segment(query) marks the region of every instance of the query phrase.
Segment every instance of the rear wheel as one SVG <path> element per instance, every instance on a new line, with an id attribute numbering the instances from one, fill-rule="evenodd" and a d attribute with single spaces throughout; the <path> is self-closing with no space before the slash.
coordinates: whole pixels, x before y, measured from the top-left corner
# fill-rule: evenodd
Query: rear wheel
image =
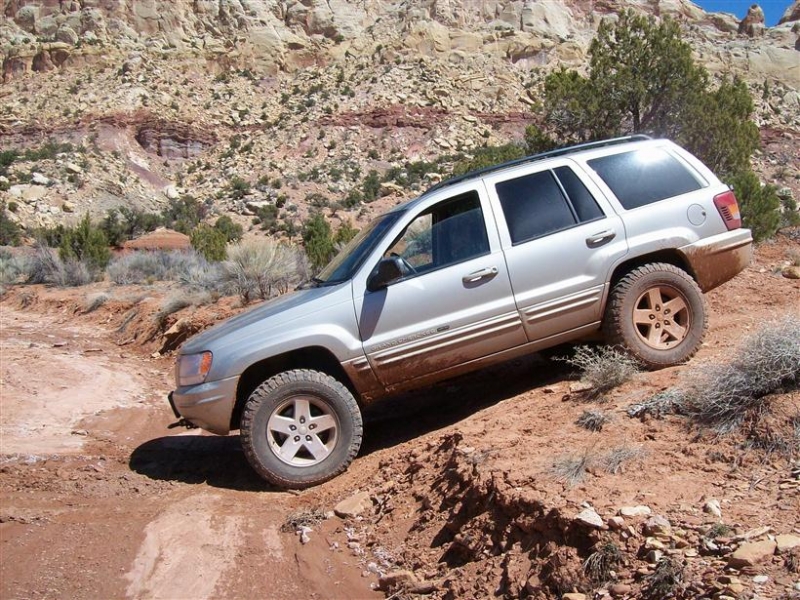
<path id="1" fill-rule="evenodd" d="M 612 291 L 608 302 L 603 326 L 606 339 L 610 344 L 622 347 L 648 367 L 656 369 L 683 363 L 694 355 L 702 342 L 707 323 L 707 319 L 702 292 L 692 278 L 684 271 L 670 264 L 654 263 L 637 268 L 629 273 L 618 282 Z"/>
<path id="2" fill-rule="evenodd" d="M 264 479 L 281 487 L 304 488 L 319 484 L 343 472 L 356 455 L 360 447 L 363 427 L 359 408 L 351 393 L 337 380 L 326 374 L 309 370 L 293 370 L 276 375 L 265 382 L 252 393 L 244 408 L 240 427 L 242 444 L 248 461 Z"/>

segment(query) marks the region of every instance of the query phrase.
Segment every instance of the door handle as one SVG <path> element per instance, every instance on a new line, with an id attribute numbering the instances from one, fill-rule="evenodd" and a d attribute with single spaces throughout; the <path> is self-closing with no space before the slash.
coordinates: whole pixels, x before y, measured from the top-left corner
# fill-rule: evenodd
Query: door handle
<path id="1" fill-rule="evenodd" d="M 499 271 L 497 267 L 491 267 L 489 268 L 485 268 L 474 272 L 467 275 L 462 278 L 463 283 L 467 284 L 474 283 L 482 279 L 493 277 L 497 275 Z"/>
<path id="2" fill-rule="evenodd" d="M 593 248 L 598 247 L 612 240 L 616 235 L 615 231 L 610 230 L 606 230 L 590 236 L 591 237 L 586 238 L 586 243 L 589 248 Z"/>

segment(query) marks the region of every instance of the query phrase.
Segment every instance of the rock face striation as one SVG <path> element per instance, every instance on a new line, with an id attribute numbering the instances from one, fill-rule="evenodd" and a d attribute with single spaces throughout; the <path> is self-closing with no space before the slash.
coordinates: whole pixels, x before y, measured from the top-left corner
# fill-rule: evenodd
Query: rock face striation
<path id="1" fill-rule="evenodd" d="M 365 175 L 403 170 L 406 164 L 469 153 L 484 145 L 520 140 L 527 124 L 535 123 L 542 77 L 558 67 L 585 69 L 589 45 L 602 18 L 614 18 L 624 8 L 680 21 L 697 58 L 717 80 L 736 75 L 750 84 L 759 125 L 788 149 L 773 164 L 798 164 L 796 144 L 780 136 L 800 130 L 800 71 L 798 2 L 788 7 L 779 27 L 764 27 L 763 11 L 755 5 L 741 22 L 728 13 L 707 13 L 688 0 L 552 0 L 484 0 L 478 4 L 452 0 L 303 0 L 170 0 L 5 0 L 0 21 L 0 66 L 1 70 L 0 145 L 22 151 L 53 142 L 68 146 L 45 160 L 21 161 L 0 173 L 0 200 L 16 203 L 13 219 L 26 226 L 46 226 L 87 213 L 99 219 L 111 208 L 126 206 L 158 212 L 173 198 L 162 191 L 169 188 L 207 201 L 215 211 L 254 217 L 280 204 L 286 219 L 303 222 L 311 198 L 335 220 L 363 220 L 443 177 L 434 167 L 409 186 L 408 177 L 379 182 L 368 203 L 357 200 Z M 796 182 L 790 165 L 777 185 Z M 48 184 L 30 180 L 33 171 L 47 178 Z"/>
<path id="2" fill-rule="evenodd" d="M 305 2 L 270 0 L 255 3 L 244 0 L 95 0 L 86 3 L 72 0 L 10 1 L 5 3 L 5 23 L 0 25 L 4 79 L 25 73 L 107 60 L 110 45 L 123 52 L 141 48 L 179 58 L 205 61 L 221 69 L 231 64 L 274 74 L 334 60 L 345 54 L 373 53 L 375 45 L 400 45 L 419 55 L 439 56 L 456 61 L 480 54 L 545 64 L 557 60 L 581 61 L 599 20 L 629 6 L 642 11 L 675 18 L 699 29 L 699 37 L 720 43 L 720 36 L 735 30 L 752 38 L 765 35 L 764 13 L 756 4 L 738 25 L 732 15 L 706 13 L 688 0 L 663 0 L 656 3 L 613 0 L 604 3 L 555 1 L 549 2 L 486 0 L 478 8 L 453 0 L 413 1 L 402 3 L 380 0 L 353 3 L 342 0 L 309 0 Z M 782 24 L 798 20 L 797 2 L 786 10 Z"/>

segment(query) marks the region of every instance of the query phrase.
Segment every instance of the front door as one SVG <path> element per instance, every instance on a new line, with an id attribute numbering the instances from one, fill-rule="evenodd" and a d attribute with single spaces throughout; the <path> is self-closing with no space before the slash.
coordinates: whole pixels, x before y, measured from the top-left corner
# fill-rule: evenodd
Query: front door
<path id="1" fill-rule="evenodd" d="M 400 256 L 405 271 L 404 276 L 383 290 L 357 295 L 355 304 L 365 352 L 380 381 L 387 387 L 456 366 L 524 343 L 526 338 L 514 299 L 496 228 L 487 228 L 486 214 L 488 206 L 476 189 L 445 198 L 406 217 L 407 225 L 399 236 L 384 250 L 383 257 Z"/>

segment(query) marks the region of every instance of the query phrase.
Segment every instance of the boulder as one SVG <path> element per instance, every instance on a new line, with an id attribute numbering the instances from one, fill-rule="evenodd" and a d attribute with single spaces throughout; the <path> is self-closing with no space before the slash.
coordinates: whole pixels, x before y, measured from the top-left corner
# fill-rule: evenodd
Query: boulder
<path id="1" fill-rule="evenodd" d="M 800 546 L 800 536 L 793 534 L 781 534 L 776 536 L 777 552 L 782 553 L 796 547 Z"/>
<path id="2" fill-rule="evenodd" d="M 763 10 L 757 4 L 753 4 L 749 9 L 747 14 L 744 19 L 740 22 L 738 29 L 739 34 L 744 34 L 751 38 L 763 35 L 765 31 L 765 18 Z"/>
<path id="3" fill-rule="evenodd" d="M 334 509 L 334 513 L 341 518 L 351 518 L 359 515 L 372 507 L 372 502 L 370 493 L 366 491 L 362 491 L 357 493 L 338 503 Z"/>
<path id="4" fill-rule="evenodd" d="M 651 514 L 651 510 L 648 506 L 638 505 L 640 506 L 627 507 L 623 507 L 619 509 L 619 515 L 626 517 L 631 517 L 648 516 Z"/>
<path id="5" fill-rule="evenodd" d="M 56 31 L 55 36 L 56 41 L 62 42 L 73 46 L 77 43 L 79 38 L 77 33 L 69 26 L 65 24 L 63 25 Z"/>
<path id="6" fill-rule="evenodd" d="M 777 547 L 777 542 L 770 540 L 764 540 L 762 541 L 745 543 L 739 546 L 730 556 L 728 560 L 728 566 L 737 569 L 754 566 L 767 560 L 774 554 Z"/>
<path id="7" fill-rule="evenodd" d="M 586 508 L 576 515 L 574 519 L 577 522 L 590 527 L 600 529 L 605 528 L 604 521 L 594 509 L 590 508 Z"/>

